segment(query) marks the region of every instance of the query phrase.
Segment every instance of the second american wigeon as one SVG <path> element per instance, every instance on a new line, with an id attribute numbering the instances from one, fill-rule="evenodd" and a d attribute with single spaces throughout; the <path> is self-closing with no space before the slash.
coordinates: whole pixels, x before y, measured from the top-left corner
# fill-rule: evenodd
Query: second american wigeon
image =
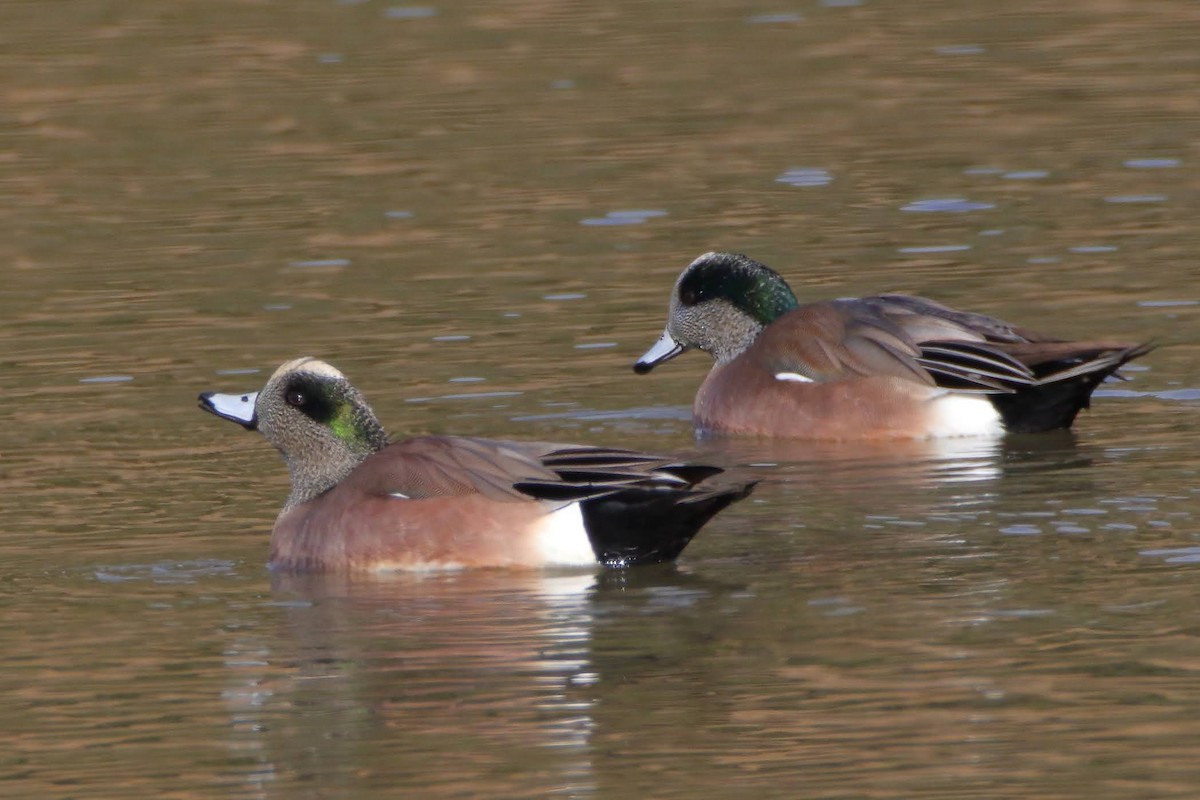
<path id="1" fill-rule="evenodd" d="M 712 482 L 722 469 L 623 449 L 573 445 L 522 443 L 453 436 L 422 436 L 392 443 L 363 395 L 333 366 L 311 358 L 300 358 L 281 365 L 260 391 L 241 395 L 204 393 L 199 396 L 200 408 L 260 432 L 281 452 L 291 474 L 292 490 L 272 529 L 269 564 L 274 568 L 301 571 L 363 571 L 476 567 L 620 566 L 673 560 L 713 515 L 750 492 L 753 484 Z"/>
<path id="2" fill-rule="evenodd" d="M 1066 341 L 1034 333 L 989 316 L 956 310 L 922 297 L 893 294 L 800 304 L 781 275 L 743 254 L 708 252 L 695 260 L 681 273 L 671 296 L 668 320 L 663 336 L 633 366 L 639 375 L 693 347 L 711 354 L 716 362 L 697 392 L 693 408 L 695 426 L 708 432 L 838 440 L 926 438 L 1044 431 L 1070 427 L 1098 384 L 1128 361 L 1150 351 L 1150 345 L 1099 340 Z"/>

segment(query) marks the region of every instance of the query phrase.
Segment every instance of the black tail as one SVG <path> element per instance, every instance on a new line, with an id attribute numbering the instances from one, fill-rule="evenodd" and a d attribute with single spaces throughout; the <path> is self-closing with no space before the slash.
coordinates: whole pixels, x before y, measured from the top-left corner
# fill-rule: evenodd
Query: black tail
<path id="1" fill-rule="evenodd" d="M 1030 433 L 1070 428 L 1080 410 L 1089 408 L 1092 393 L 1098 385 L 1129 361 L 1154 349 L 1152 344 L 1138 344 L 1119 349 L 1104 349 L 1078 353 L 1069 358 L 1058 359 L 1031 366 L 1037 381 L 1031 385 L 1011 393 L 988 395 L 991 401 L 1001 416 L 1006 430 L 1011 433 Z"/>
<path id="2" fill-rule="evenodd" d="M 630 487 L 599 497 L 583 500 L 581 505 L 585 528 L 598 560 L 607 566 L 620 567 L 641 564 L 667 562 L 675 559 L 707 521 L 730 504 L 749 495 L 755 484 L 749 483 L 721 489 L 691 489 Z"/>

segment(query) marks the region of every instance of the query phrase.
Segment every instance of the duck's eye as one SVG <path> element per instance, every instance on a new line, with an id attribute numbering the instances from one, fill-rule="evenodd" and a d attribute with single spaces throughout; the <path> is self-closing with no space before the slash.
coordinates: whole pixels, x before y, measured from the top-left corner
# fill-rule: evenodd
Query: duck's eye
<path id="1" fill-rule="evenodd" d="M 306 401 L 306 397 L 302 392 L 295 390 L 289 390 L 285 396 L 285 401 L 290 405 L 298 408 L 303 406 Z"/>

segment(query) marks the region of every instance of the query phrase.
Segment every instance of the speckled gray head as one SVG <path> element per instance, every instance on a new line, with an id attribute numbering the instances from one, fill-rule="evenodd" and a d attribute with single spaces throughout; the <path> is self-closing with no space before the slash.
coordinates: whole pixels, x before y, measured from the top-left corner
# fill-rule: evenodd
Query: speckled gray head
<path id="1" fill-rule="evenodd" d="M 634 372 L 642 374 L 692 348 L 708 352 L 721 362 L 736 356 L 772 321 L 798 305 L 796 298 L 782 277 L 768 267 L 741 254 L 708 252 L 695 259 L 680 275 L 672 291 L 666 327 L 661 337 L 634 365 Z"/>
<path id="2" fill-rule="evenodd" d="M 324 362 L 308 357 L 288 361 L 279 367 L 259 392 L 239 394 L 204 393 L 199 396 L 200 407 L 218 416 L 238 423 L 251 430 L 258 430 L 282 455 L 293 477 L 293 493 L 288 505 L 305 501 L 334 485 L 370 454 L 387 445 L 386 433 L 363 396 L 340 371 Z"/>

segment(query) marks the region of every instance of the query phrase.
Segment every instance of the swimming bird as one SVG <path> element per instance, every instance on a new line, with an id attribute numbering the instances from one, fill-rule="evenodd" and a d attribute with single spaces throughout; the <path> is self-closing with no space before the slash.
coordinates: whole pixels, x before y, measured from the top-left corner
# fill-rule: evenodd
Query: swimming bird
<path id="1" fill-rule="evenodd" d="M 1042 335 L 989 316 L 958 310 L 918 296 L 890 294 L 800 304 L 781 274 L 742 254 L 711 252 L 696 258 L 679 276 L 671 296 L 666 327 L 660 339 L 633 365 L 640 375 L 694 347 L 710 354 L 716 362 L 696 394 L 693 409 L 695 427 L 704 432 L 836 440 L 911 439 L 1035 432 L 1069 428 L 1080 410 L 1088 407 L 1093 389 L 1127 362 L 1148 352 L 1152 345 L 1101 340 L 1069 341 Z"/>
<path id="2" fill-rule="evenodd" d="M 306 356 L 282 364 L 259 392 L 240 394 L 201 393 L 198 404 L 204 410 L 262 433 L 282 455 L 291 474 L 291 491 L 272 529 L 269 562 L 272 568 L 296 571 L 358 571 L 451 569 L 469 567 L 616 567 L 674 560 L 702 526 L 723 508 L 751 493 L 752 483 L 714 481 L 723 469 L 620 448 L 504 441 L 458 436 L 419 436 L 392 443 L 363 395 L 334 366 Z"/>

